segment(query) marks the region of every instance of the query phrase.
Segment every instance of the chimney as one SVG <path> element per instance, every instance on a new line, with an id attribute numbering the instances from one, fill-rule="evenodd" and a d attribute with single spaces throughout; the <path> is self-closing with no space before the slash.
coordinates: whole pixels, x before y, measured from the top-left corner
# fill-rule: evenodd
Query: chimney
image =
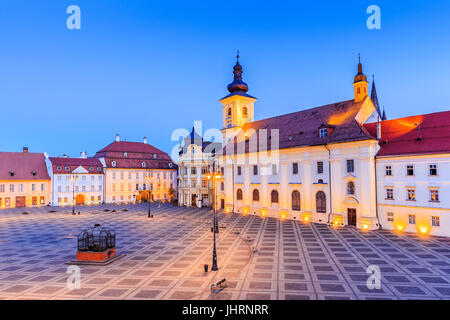
<path id="1" fill-rule="evenodd" d="M 29 149 L 28 151 L 28 147 L 23 147 L 23 153 L 28 153 Z"/>
<path id="2" fill-rule="evenodd" d="M 145 144 L 149 143 L 147 141 L 147 137 L 144 137 L 143 139 L 143 143 Z"/>
<path id="3" fill-rule="evenodd" d="M 81 153 L 80 151 L 80 158 L 83 159 L 87 159 L 87 152 L 86 151 L 82 151 Z"/>
<path id="4" fill-rule="evenodd" d="M 116 134 L 115 140 L 116 142 L 120 142 L 120 138 L 119 134 Z"/>
<path id="5" fill-rule="evenodd" d="M 377 122 L 377 139 L 380 140 L 381 138 L 381 123 L 379 122 Z"/>
<path id="6" fill-rule="evenodd" d="M 69 157 L 65 154 L 63 154 L 63 158 L 67 158 Z"/>

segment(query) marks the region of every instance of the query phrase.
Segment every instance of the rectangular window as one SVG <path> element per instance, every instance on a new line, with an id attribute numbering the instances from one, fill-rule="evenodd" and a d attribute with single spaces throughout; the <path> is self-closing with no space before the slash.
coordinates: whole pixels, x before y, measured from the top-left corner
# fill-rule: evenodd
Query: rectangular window
<path id="1" fill-rule="evenodd" d="M 394 220 L 394 213 L 390 212 L 388 212 L 387 215 L 387 221 L 389 222 L 393 222 Z"/>
<path id="2" fill-rule="evenodd" d="M 62 192 L 62 187 L 60 186 L 58 186 L 57 190 L 58 192 Z"/>
<path id="3" fill-rule="evenodd" d="M 136 184 L 136 191 L 140 190 L 139 189 L 139 184 Z"/>
<path id="4" fill-rule="evenodd" d="M 440 217 L 436 216 L 432 216 L 431 219 L 431 225 L 434 227 L 439 227 L 440 225 Z"/>
<path id="5" fill-rule="evenodd" d="M 196 175 L 196 168 L 194 167 L 191 168 L 191 173 L 192 175 Z"/>
<path id="6" fill-rule="evenodd" d="M 68 202 L 68 198 L 66 197 L 64 197 L 64 203 L 67 203 Z"/>
<path id="7" fill-rule="evenodd" d="M 347 161 L 347 173 L 353 173 L 354 171 L 354 160 L 352 159 L 348 160 Z"/>
<path id="8" fill-rule="evenodd" d="M 293 175 L 297 175 L 298 173 L 298 163 L 293 163 L 292 166 L 292 171 Z"/>
<path id="9" fill-rule="evenodd" d="M 433 190 L 430 190 L 430 201 L 433 202 L 439 202 L 439 190 L 435 189 L 431 189 Z"/>
<path id="10" fill-rule="evenodd" d="M 387 165 L 386 167 L 385 165 L 385 175 L 388 176 L 392 176 L 392 167 L 391 165 Z"/>
<path id="11" fill-rule="evenodd" d="M 408 222 L 411 226 L 412 225 L 416 224 L 416 220 L 415 215 L 408 215 Z"/>
<path id="12" fill-rule="evenodd" d="M 224 167 L 221 167 L 220 172 L 221 170 L 221 175 L 224 176 Z"/>
<path id="13" fill-rule="evenodd" d="M 322 161 L 318 161 L 317 164 L 317 172 L 318 174 L 322 174 L 323 172 L 323 163 Z"/>
<path id="14" fill-rule="evenodd" d="M 86 187 L 84 186 L 82 186 L 82 191 L 85 192 L 86 191 Z"/>
<path id="15" fill-rule="evenodd" d="M 238 166 L 237 169 L 237 175 L 240 176 L 241 176 L 242 172 L 241 168 L 242 170 L 241 166 Z"/>
<path id="16" fill-rule="evenodd" d="M 32 192 L 35 192 L 36 190 L 36 185 L 34 184 L 32 184 Z"/>
<path id="17" fill-rule="evenodd" d="M 415 189 L 407 189 L 407 200 L 410 201 L 415 201 Z"/>
<path id="18" fill-rule="evenodd" d="M 394 198 L 393 190 L 392 188 L 388 188 L 387 190 L 386 188 L 386 199 L 389 200 L 393 200 Z"/>
<path id="19" fill-rule="evenodd" d="M 14 192 L 14 184 L 10 184 L 10 192 Z"/>
<path id="20" fill-rule="evenodd" d="M 257 165 L 253 165 L 253 175 L 256 175 L 254 176 L 258 175 L 258 166 Z"/>
<path id="21" fill-rule="evenodd" d="M 272 164 L 272 175 L 277 175 L 277 165 L 276 164 Z"/>
<path id="22" fill-rule="evenodd" d="M 32 197 L 32 204 L 33 206 L 37 205 L 37 197 Z"/>
<path id="23" fill-rule="evenodd" d="M 430 165 L 429 166 L 429 175 L 432 176 L 437 176 L 438 172 L 437 174 L 437 166 L 436 164 L 432 164 Z"/>
<path id="24" fill-rule="evenodd" d="M 207 181 L 206 180 L 202 180 L 202 188 L 206 188 L 207 186 Z"/>
<path id="25" fill-rule="evenodd" d="M 5 192 L 5 184 L 0 184 L 0 192 L 3 193 Z"/>
<path id="26" fill-rule="evenodd" d="M 322 137 L 327 137 L 328 131 L 328 129 L 326 128 L 321 128 L 319 131 L 319 136 Z"/>
<path id="27" fill-rule="evenodd" d="M 21 192 L 19 193 L 23 192 L 23 184 L 19 184 L 18 187 L 18 192 Z"/>
<path id="28" fill-rule="evenodd" d="M 407 173 L 406 171 L 407 176 L 414 176 L 414 166 L 412 165 L 407 165 Z"/>
<path id="29" fill-rule="evenodd" d="M 40 197 L 40 204 L 43 205 L 45 204 L 45 197 Z"/>

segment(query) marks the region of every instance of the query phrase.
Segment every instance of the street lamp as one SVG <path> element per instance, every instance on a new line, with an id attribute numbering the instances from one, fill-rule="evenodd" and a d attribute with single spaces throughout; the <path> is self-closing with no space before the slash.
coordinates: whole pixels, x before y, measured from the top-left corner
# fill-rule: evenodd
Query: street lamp
<path id="1" fill-rule="evenodd" d="M 148 196 L 148 218 L 152 218 L 151 211 L 151 190 L 150 186 L 151 184 L 150 179 L 150 175 L 147 175 L 145 179 L 147 183 L 148 187 L 149 185 Z"/>
<path id="2" fill-rule="evenodd" d="M 212 180 L 213 184 L 214 195 L 213 208 L 214 215 L 213 218 L 213 249 L 212 266 L 211 270 L 213 271 L 217 271 L 218 269 L 217 262 L 216 241 L 216 234 L 218 231 L 217 213 L 216 208 L 216 202 L 217 204 L 216 197 L 216 184 L 218 179 L 221 179 L 220 171 L 216 169 L 215 163 L 213 163 L 213 165 L 212 169 L 207 175 L 208 180 Z"/>
<path id="3" fill-rule="evenodd" d="M 75 215 L 75 187 L 74 189 L 75 184 L 78 179 L 78 175 L 73 174 L 69 177 L 69 181 L 73 182 L 72 183 L 73 196 L 72 207 L 72 215 Z"/>

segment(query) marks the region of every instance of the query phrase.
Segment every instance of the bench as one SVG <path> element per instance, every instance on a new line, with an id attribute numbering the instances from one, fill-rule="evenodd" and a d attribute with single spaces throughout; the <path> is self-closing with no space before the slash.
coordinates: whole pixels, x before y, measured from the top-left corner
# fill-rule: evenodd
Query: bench
<path id="1" fill-rule="evenodd" d="M 227 284 L 226 278 L 223 278 L 223 279 L 214 284 L 211 285 L 211 292 L 216 293 L 218 293 L 225 289 L 228 285 Z"/>

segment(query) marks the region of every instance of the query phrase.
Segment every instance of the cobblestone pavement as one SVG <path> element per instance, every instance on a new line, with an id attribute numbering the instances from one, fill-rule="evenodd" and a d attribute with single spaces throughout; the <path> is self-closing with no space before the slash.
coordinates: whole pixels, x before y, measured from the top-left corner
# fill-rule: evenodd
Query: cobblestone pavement
<path id="1" fill-rule="evenodd" d="M 154 219 L 148 219 L 144 205 L 104 205 L 79 209 L 80 215 L 70 215 L 71 208 L 40 208 L 26 209 L 29 214 L 23 214 L 23 209 L 0 210 L 0 299 L 389 299 L 450 299 L 450 239 L 402 234 L 388 231 L 362 232 L 350 227 L 335 229 L 322 225 L 233 214 L 227 215 L 219 214 L 221 228 L 218 237 L 218 252 L 219 272 L 203 273 L 204 263 L 211 265 L 212 240 L 211 225 L 211 211 L 205 209 L 173 207 L 169 205 L 153 206 Z M 107 266 L 81 266 L 81 289 L 69 290 L 66 285 L 68 276 L 65 263 L 75 258 L 77 244 L 76 237 L 79 232 L 97 223 L 115 229 L 118 253 L 127 255 Z M 367 277 L 366 268 L 370 265 L 379 265 L 382 274 L 381 289 L 369 290 L 366 285 Z M 210 293 L 210 284 L 223 278 L 227 278 L 228 288 L 217 294 Z"/>

